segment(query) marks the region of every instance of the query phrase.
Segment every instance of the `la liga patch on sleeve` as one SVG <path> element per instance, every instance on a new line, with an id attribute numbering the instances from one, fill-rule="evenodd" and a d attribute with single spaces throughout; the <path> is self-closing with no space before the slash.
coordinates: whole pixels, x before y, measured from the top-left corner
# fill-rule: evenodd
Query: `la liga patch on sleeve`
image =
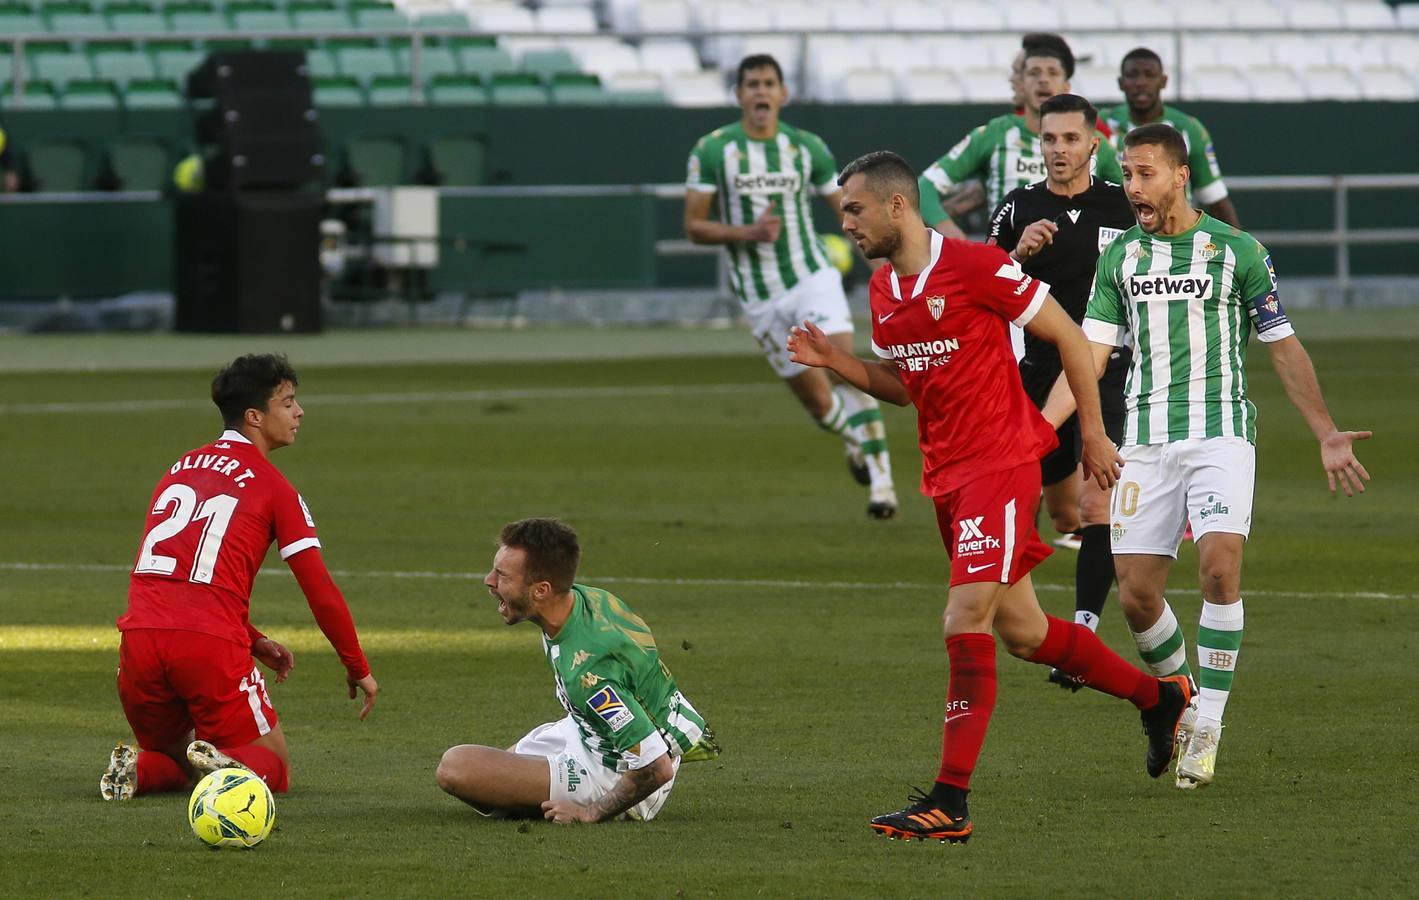
<path id="1" fill-rule="evenodd" d="M 630 711 L 612 686 L 608 685 L 595 693 L 587 702 L 587 706 L 597 715 L 603 719 L 613 731 L 618 732 L 634 721 L 634 714 Z"/>

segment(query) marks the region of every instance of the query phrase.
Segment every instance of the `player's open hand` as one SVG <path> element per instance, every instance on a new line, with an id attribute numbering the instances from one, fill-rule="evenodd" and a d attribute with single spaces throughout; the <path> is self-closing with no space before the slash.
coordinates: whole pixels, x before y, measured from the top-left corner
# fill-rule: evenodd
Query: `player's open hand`
<path id="1" fill-rule="evenodd" d="M 1119 480 L 1124 461 L 1117 449 L 1104 433 L 1094 436 L 1083 436 L 1083 446 L 1081 458 L 1085 480 L 1092 479 L 1104 490 L 1110 490 Z"/>
<path id="2" fill-rule="evenodd" d="M 786 344 L 791 360 L 800 364 L 815 367 L 827 367 L 835 347 L 821 328 L 806 320 L 801 327 L 795 326 L 790 330 Z"/>
<path id="3" fill-rule="evenodd" d="M 357 695 L 357 689 L 364 693 L 364 701 L 359 716 L 360 721 L 365 720 L 375 703 L 379 687 L 372 674 L 368 674 L 358 679 L 352 678 L 347 675 L 347 682 L 349 690 L 349 697 L 353 700 Z"/>
<path id="4" fill-rule="evenodd" d="M 771 243 L 777 241 L 782 227 L 782 219 L 777 213 L 777 198 L 772 198 L 763 212 L 756 219 L 749 229 L 750 235 L 749 240 L 757 242 L 767 242 Z"/>
<path id="5" fill-rule="evenodd" d="M 1347 497 L 1366 492 L 1365 483 L 1371 477 L 1353 453 L 1353 442 L 1368 439 L 1372 436 L 1372 431 L 1334 431 L 1321 441 L 1322 462 L 1326 472 L 1330 491 L 1335 494 L 1338 483 Z"/>
<path id="6" fill-rule="evenodd" d="M 1052 220 L 1042 219 L 1028 225 L 1023 231 L 1012 254 L 1016 260 L 1023 262 L 1030 258 L 1052 243 L 1053 238 L 1058 231 L 1058 227 Z"/>
<path id="7" fill-rule="evenodd" d="M 556 824 L 590 823 L 595 821 L 591 816 L 591 810 L 587 807 L 571 801 L 565 800 L 553 801 L 549 800 L 543 802 L 541 806 L 545 819 Z"/>
<path id="8" fill-rule="evenodd" d="M 263 637 L 252 644 L 251 649 L 252 656 L 272 670 L 275 674 L 276 683 L 280 684 L 285 680 L 294 666 L 294 658 L 292 652 L 286 647 L 278 642 L 267 637 Z"/>

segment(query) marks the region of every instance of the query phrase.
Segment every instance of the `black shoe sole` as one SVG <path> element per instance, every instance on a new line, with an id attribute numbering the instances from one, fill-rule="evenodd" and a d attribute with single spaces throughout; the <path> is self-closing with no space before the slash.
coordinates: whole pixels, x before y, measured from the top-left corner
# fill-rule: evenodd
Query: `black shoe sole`
<path id="1" fill-rule="evenodd" d="M 1081 682 L 1075 680 L 1066 674 L 1052 669 L 1047 678 L 1048 682 L 1072 693 L 1077 692 L 1084 686 Z"/>
<path id="2" fill-rule="evenodd" d="M 885 835 L 889 841 L 894 840 L 902 840 L 905 844 L 914 839 L 918 841 L 935 840 L 942 843 L 961 844 L 968 842 L 973 832 L 973 826 L 967 822 L 964 831 L 919 833 L 902 830 L 889 825 L 871 824 L 870 827 L 879 834 Z"/>

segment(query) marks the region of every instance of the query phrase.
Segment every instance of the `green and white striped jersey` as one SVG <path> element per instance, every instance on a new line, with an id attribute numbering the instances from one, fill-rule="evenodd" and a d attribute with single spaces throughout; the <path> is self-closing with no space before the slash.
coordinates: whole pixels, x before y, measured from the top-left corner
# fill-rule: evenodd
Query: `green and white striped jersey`
<path id="1" fill-rule="evenodd" d="M 707 733 L 705 721 L 677 688 L 675 680 L 661 658 L 647 624 L 620 599 L 603 589 L 577 584 L 572 587 L 575 600 L 570 617 L 554 639 L 543 636 L 544 651 L 555 680 L 558 700 L 577 725 L 583 745 L 609 769 L 621 772 L 641 767 L 666 752 L 678 757 L 690 751 Z"/>
<path id="2" fill-rule="evenodd" d="M 1207 129 L 1198 119 L 1165 104 L 1160 122 L 1170 125 L 1181 133 L 1187 146 L 1190 171 L 1189 189 L 1195 202 L 1201 205 L 1210 205 L 1228 197 L 1228 192 L 1217 160 L 1213 142 Z M 1138 126 L 1130 120 L 1129 106 L 1125 103 L 1099 112 L 1112 131 L 1116 151 L 1121 156 L 1123 152 L 1123 140 L 1127 132 Z"/>
<path id="3" fill-rule="evenodd" d="M 776 242 L 727 243 L 731 287 L 744 304 L 775 299 L 812 274 L 829 266 L 825 250 L 815 230 L 810 207 L 811 194 L 828 195 L 838 191 L 836 163 L 825 142 L 816 135 L 781 122 L 774 138 L 763 140 L 749 139 L 740 123 L 724 126 L 699 139 L 688 158 L 687 189 L 716 195 L 720 221 L 735 225 L 751 225 L 773 201 L 783 222 Z"/>
<path id="4" fill-rule="evenodd" d="M 926 223 L 933 226 L 947 217 L 939 199 L 955 186 L 972 179 L 981 180 L 986 188 L 988 213 L 996 210 L 1004 196 L 1011 191 L 1045 179 L 1047 173 L 1038 135 L 1029 130 L 1024 116 L 1012 113 L 995 118 L 973 130 L 926 170 L 919 179 L 922 197 L 921 210 Z M 1122 184 L 1122 174 L 1114 148 L 1102 134 L 1090 171 L 1102 180 Z"/>
<path id="5" fill-rule="evenodd" d="M 1179 235 L 1150 235 L 1135 226 L 1113 241 L 1100 256 L 1082 328 L 1092 342 L 1133 348 L 1133 359 L 1125 387 L 1127 418 L 1124 443 L 1130 445 L 1156 444 L 1193 438 L 1241 437 L 1255 444 L 1256 409 L 1247 396 L 1245 355 L 1252 328 L 1263 342 L 1277 341 L 1294 333 L 1279 302 L 1275 273 L 1267 250 L 1250 235 L 1203 213 L 1196 225 Z"/>

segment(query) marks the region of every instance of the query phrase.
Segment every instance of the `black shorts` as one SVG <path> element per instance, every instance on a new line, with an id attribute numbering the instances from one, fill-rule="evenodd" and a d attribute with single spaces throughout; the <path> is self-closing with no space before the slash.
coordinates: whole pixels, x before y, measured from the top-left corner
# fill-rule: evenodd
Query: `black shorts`
<path id="1" fill-rule="evenodd" d="M 1107 434 L 1116 445 L 1122 445 L 1125 422 L 1124 388 L 1131 361 L 1131 349 L 1115 348 L 1099 383 L 1102 416 Z M 1073 475 L 1082 457 L 1082 443 L 1076 414 L 1070 417 L 1057 431 L 1059 445 L 1041 460 L 1042 482 L 1046 486 L 1058 483 Z M 1062 370 L 1057 358 L 1051 363 L 1036 364 L 1027 358 L 1021 362 L 1022 382 L 1028 395 L 1038 408 L 1042 408 Z"/>

